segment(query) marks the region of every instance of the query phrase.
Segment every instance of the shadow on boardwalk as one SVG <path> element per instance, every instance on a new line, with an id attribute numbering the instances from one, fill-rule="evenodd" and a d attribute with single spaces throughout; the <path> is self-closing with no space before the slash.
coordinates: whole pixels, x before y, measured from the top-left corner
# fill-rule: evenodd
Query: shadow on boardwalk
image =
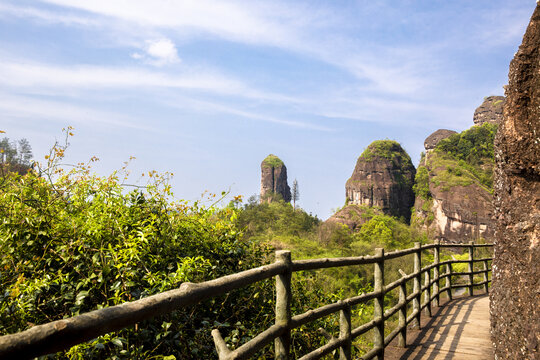
<path id="1" fill-rule="evenodd" d="M 398 360 L 417 360 L 421 359 L 434 360 L 467 359 L 493 359 L 493 352 L 490 337 L 489 298 L 487 294 L 470 297 L 461 297 L 447 303 L 441 307 L 432 309 L 433 317 L 429 318 L 422 313 L 422 330 L 408 330 L 407 348 L 403 349 L 392 346 L 388 347 L 385 353 L 385 359 Z"/>

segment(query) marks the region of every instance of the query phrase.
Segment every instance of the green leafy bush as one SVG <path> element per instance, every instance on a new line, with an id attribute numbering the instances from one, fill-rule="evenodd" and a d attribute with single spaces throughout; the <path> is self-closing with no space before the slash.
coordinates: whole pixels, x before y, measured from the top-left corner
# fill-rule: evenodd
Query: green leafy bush
<path id="1" fill-rule="evenodd" d="M 203 281 L 257 266 L 266 261 L 268 250 L 242 239 L 235 224 L 237 210 L 229 208 L 204 207 L 198 202 L 174 201 L 168 183 L 168 175 L 148 174 L 149 182 L 145 186 L 129 191 L 122 184 L 125 178 L 120 171 L 106 177 L 92 175 L 89 163 L 78 165 L 68 172 L 58 165 L 65 153 L 65 146 L 56 145 L 48 156 L 47 163 L 23 176 L 12 172 L 5 172 L 0 179 L 0 251 L 0 335 L 26 330 L 31 326 L 138 299 L 177 287 L 184 281 Z M 233 348 L 272 322 L 272 283 L 267 281 L 203 303 L 195 311 L 188 309 L 172 313 L 74 347 L 52 357 L 80 359 L 107 358 L 136 359 L 172 355 L 183 359 L 212 357 L 215 351 L 210 335 L 211 328 L 220 328 L 228 338 L 232 332 L 237 331 L 236 341 L 231 341 Z"/>
<path id="2" fill-rule="evenodd" d="M 452 156 L 458 160 L 463 160 L 471 164 L 481 164 L 487 159 L 493 161 L 494 157 L 494 139 L 497 129 L 497 125 L 488 123 L 478 126 L 474 126 L 470 129 L 457 134 L 454 134 L 447 138 L 440 141 L 437 145 L 435 150 L 444 152 Z"/>
<path id="3" fill-rule="evenodd" d="M 413 186 L 413 190 L 416 196 L 426 200 L 430 198 L 431 196 L 429 189 L 429 174 L 428 169 L 424 166 L 419 166 L 416 173 L 415 178 L 415 182 Z"/>

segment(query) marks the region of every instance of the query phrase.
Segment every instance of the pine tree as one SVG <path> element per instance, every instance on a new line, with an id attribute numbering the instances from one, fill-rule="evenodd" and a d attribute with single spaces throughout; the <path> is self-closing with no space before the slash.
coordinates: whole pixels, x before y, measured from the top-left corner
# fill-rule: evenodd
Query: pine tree
<path id="1" fill-rule="evenodd" d="M 296 202 L 299 198 L 299 191 L 298 182 L 296 178 L 293 182 L 292 187 L 292 192 L 291 196 L 293 201 L 293 207 L 295 210 L 295 206 Z"/>

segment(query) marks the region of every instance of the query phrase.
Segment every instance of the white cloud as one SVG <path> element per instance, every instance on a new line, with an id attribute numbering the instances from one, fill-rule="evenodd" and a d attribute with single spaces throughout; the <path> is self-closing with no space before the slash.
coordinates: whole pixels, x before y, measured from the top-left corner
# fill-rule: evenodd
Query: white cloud
<path id="1" fill-rule="evenodd" d="M 402 56 L 397 59 L 395 46 L 389 49 L 380 46 L 376 49 L 366 47 L 362 39 L 356 39 L 340 29 L 344 15 L 328 7 L 286 2 L 248 2 L 216 0 L 192 0 L 180 1 L 158 0 L 150 1 L 142 0 L 120 1 L 98 0 L 89 1 L 81 0 L 40 0 L 48 3 L 89 12 L 100 16 L 113 17 L 122 22 L 132 23 L 134 25 L 125 27 L 126 32 L 135 29 L 145 31 L 165 29 L 171 31 L 181 38 L 198 34 L 209 35 L 219 38 L 251 45 L 272 46 L 317 59 L 349 72 L 361 81 L 367 81 L 372 88 L 380 91 L 401 94 L 413 94 L 429 82 L 429 76 L 421 76 L 424 61 Z M 157 66 L 177 61 L 178 57 L 174 44 L 168 38 L 149 43 L 143 49 L 146 53 L 136 52 L 130 56 Z M 394 56 L 386 56 L 386 52 L 393 52 Z"/>
<path id="2" fill-rule="evenodd" d="M 162 61 L 166 63 L 171 63 L 178 62 L 179 60 L 176 47 L 172 41 L 168 39 L 161 39 L 157 40 L 151 40 L 147 42 L 148 44 L 146 50 L 149 55 L 155 58 L 159 61 Z"/>
<path id="3" fill-rule="evenodd" d="M 0 77 L 2 81 L 0 87 L 26 88 L 33 91 L 42 90 L 60 90 L 70 91 L 74 89 L 117 88 L 128 88 L 132 89 L 154 87 L 198 90 L 208 92 L 227 95 L 241 95 L 258 94 L 242 82 L 208 69 L 195 69 L 187 70 L 174 76 L 162 72 L 150 71 L 136 67 L 111 67 L 84 65 L 68 66 L 60 66 L 29 62 L 19 60 L 10 62 L 0 60 Z M 259 93 L 263 98 L 264 94 Z"/>
<path id="4" fill-rule="evenodd" d="M 66 124 L 84 123 L 85 124 L 103 124 L 111 126 L 136 129 L 147 131 L 154 131 L 149 126 L 141 125 L 141 121 L 126 115 L 113 112 L 96 110 L 85 106 L 75 105 L 60 101 L 45 100 L 22 96 L 13 96 L 0 93 L 0 110 L 4 118 L 23 119 L 39 119 L 43 121 L 57 121 Z"/>
<path id="5" fill-rule="evenodd" d="M 69 13 L 61 13 L 40 9 L 33 7 L 23 7 L 0 3 L 0 17 L 5 16 L 21 18 L 33 18 L 48 24 L 59 23 L 65 25 L 98 26 L 99 22 L 87 16 L 81 16 Z"/>
<path id="6" fill-rule="evenodd" d="M 138 52 L 132 53 L 131 56 L 133 59 L 140 60 L 146 63 L 156 66 L 162 66 L 177 63 L 181 61 L 178 55 L 177 49 L 175 45 L 170 39 L 163 38 L 156 40 L 147 40 L 143 48 L 146 54 L 142 54 Z"/>
<path id="7" fill-rule="evenodd" d="M 179 97 L 175 97 L 174 100 L 162 100 L 164 104 L 171 107 L 183 109 L 184 110 L 188 108 L 195 110 L 199 113 L 215 113 L 228 114 L 254 121 L 260 121 L 269 122 L 296 128 L 330 132 L 335 131 L 335 129 L 325 126 L 314 124 L 309 122 L 305 122 L 281 118 L 276 116 L 266 115 L 262 112 L 249 111 L 228 105 L 225 105 L 214 102 L 192 99 L 194 98 Z"/>
<path id="8" fill-rule="evenodd" d="M 102 0 L 41 0 L 43 2 L 81 10 L 130 22 L 143 27 L 171 28 L 185 31 L 194 30 L 212 34 L 219 37 L 243 42 L 277 44 L 290 38 L 291 34 L 283 28 L 282 20 L 294 24 L 294 19 L 288 17 L 285 11 L 279 8 L 273 8 L 262 3 L 252 3 L 233 1 L 211 0 L 191 0 L 181 1 L 159 0 L 148 1 L 142 0 L 118 1 Z M 306 18 L 306 14 L 296 19 Z M 292 10 L 292 6 L 288 6 L 288 10 Z M 268 15 L 266 11 L 272 11 Z"/>

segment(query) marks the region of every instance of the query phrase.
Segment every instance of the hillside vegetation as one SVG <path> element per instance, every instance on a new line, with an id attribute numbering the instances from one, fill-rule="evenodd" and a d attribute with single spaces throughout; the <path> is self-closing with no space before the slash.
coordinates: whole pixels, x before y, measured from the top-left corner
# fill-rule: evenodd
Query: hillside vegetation
<path id="1" fill-rule="evenodd" d="M 175 199 L 168 183 L 171 175 L 149 172 L 143 176 L 149 181 L 143 186 L 127 186 L 127 167 L 106 177 L 94 175 L 91 167 L 96 158 L 67 170 L 61 165 L 67 146 L 56 144 L 46 158 L 46 164 L 36 164 L 34 169 L 23 175 L 3 169 L 0 182 L 0 273 L 0 335 L 22 331 L 32 326 L 141 298 L 178 287 L 183 281 L 200 282 L 272 262 L 274 249 L 290 249 L 294 259 L 367 255 L 379 246 L 388 250 L 410 247 L 415 241 L 427 242 L 427 236 L 397 219 L 374 209 L 361 209 L 366 221 L 354 231 L 339 223 L 326 223 L 282 200 L 259 203 L 254 196 L 243 205 L 239 196 L 226 206 L 219 205 L 221 196 L 209 195 L 206 199 L 192 203 Z M 219 328 L 228 344 L 234 349 L 274 323 L 274 287 L 271 279 L 200 304 L 196 307 L 172 313 L 115 333 L 108 334 L 49 357 L 76 359 L 195 359 L 216 357 L 210 331 Z M 292 314 L 298 314 L 338 300 L 373 290 L 372 265 L 294 273 Z M 321 327 L 334 334 L 339 328 L 338 313 L 293 331 L 293 356 L 297 357 L 327 342 L 316 330 Z M 385 264 L 387 283 L 399 277 L 398 268 L 411 273 L 412 263 L 403 258 Z M 358 326 L 372 318 L 372 304 L 356 307 L 353 325 Z M 356 340 L 354 346 L 362 352 L 370 346 L 371 339 L 367 335 Z M 273 358 L 272 350 L 269 346 L 259 357 Z M 387 294 L 386 303 L 397 302 L 397 294 Z"/>
<path id="2" fill-rule="evenodd" d="M 294 258 L 359 255 L 368 253 L 378 246 L 393 247 L 408 246 L 415 238 L 407 226 L 390 217 L 379 215 L 372 217 L 359 232 L 353 233 L 345 227 L 327 227 L 317 218 L 282 201 L 260 204 L 253 200 L 241 207 L 239 196 L 227 206 L 220 206 L 219 196 L 211 195 L 205 200 L 207 206 L 175 199 L 168 183 L 170 175 L 150 172 L 145 175 L 147 185 L 132 187 L 126 185 L 127 168 L 104 177 L 95 175 L 91 168 L 95 158 L 67 170 L 61 166 L 67 146 L 56 144 L 43 164 L 36 164 L 34 169 L 23 175 L 2 169 L 0 185 L 0 276 L 0 335 L 18 332 L 33 326 L 141 298 L 178 287 L 183 281 L 200 282 L 272 262 L 274 248 L 292 249 Z M 218 327 L 233 349 L 273 324 L 274 293 L 273 280 L 268 280 L 203 303 L 194 308 L 175 312 L 118 332 L 108 334 L 49 357 L 76 359 L 194 359 L 216 357 L 210 331 Z M 350 269 L 335 269 L 296 273 L 293 282 L 293 313 L 298 314 L 372 289 L 371 267 Z M 327 342 L 316 330 L 321 326 L 330 332 L 338 331 L 338 314 L 293 331 L 294 356 L 297 357 Z M 371 306 L 366 306 L 359 309 L 355 322 L 359 324 L 370 320 Z M 369 346 L 370 339 L 358 339 L 356 347 Z M 262 358 L 273 358 L 272 349 L 268 348 Z"/>
<path id="3" fill-rule="evenodd" d="M 436 187 L 441 186 L 442 190 L 447 191 L 456 186 L 466 186 L 476 183 L 488 192 L 493 192 L 494 141 L 497 125 L 486 123 L 481 126 L 474 126 L 468 130 L 452 135 L 448 138 L 441 140 L 434 150 L 427 156 L 423 156 L 416 173 L 414 189 L 416 195 L 424 199 L 429 199 L 429 181 Z"/>

